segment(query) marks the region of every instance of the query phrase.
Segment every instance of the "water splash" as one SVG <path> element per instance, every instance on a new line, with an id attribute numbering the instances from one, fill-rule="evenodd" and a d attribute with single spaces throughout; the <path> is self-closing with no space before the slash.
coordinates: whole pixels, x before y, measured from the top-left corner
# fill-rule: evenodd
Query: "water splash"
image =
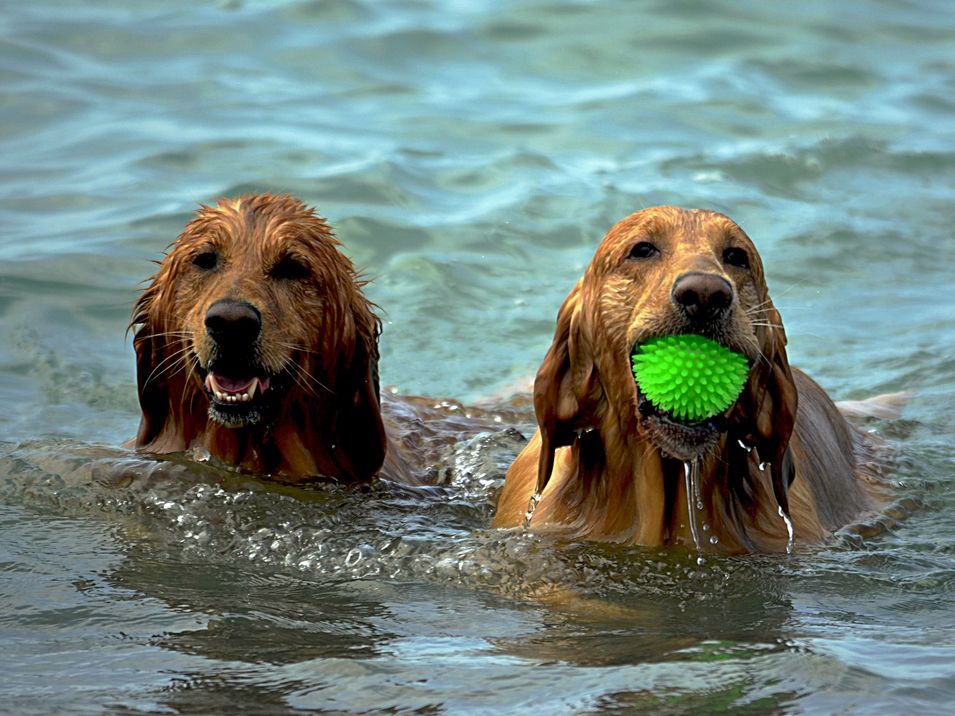
<path id="1" fill-rule="evenodd" d="M 525 513 L 523 525 L 524 529 L 529 529 L 531 524 L 531 520 L 542 497 L 542 493 L 536 491 L 529 500 L 526 513 Z"/>
<path id="2" fill-rule="evenodd" d="M 696 511 L 702 508 L 702 501 L 700 497 L 699 484 L 699 465 L 696 460 L 692 464 L 688 462 L 684 462 L 684 472 L 687 510 L 688 520 L 693 541 L 697 551 L 701 551 L 701 545 L 696 518 Z"/>

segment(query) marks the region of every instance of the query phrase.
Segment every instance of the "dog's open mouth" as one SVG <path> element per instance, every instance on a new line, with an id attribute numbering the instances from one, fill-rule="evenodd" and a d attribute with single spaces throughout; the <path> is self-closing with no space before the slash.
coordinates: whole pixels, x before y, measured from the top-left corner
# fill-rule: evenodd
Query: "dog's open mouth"
<path id="1" fill-rule="evenodd" d="M 726 417 L 742 390 L 748 376 L 750 361 L 744 354 L 735 351 L 716 341 L 695 334 L 676 334 L 655 337 L 633 346 L 630 357 L 634 378 L 637 408 L 642 426 L 648 432 L 652 443 L 666 455 L 682 460 L 697 460 L 716 446 L 720 433 L 726 430 Z"/>
<path id="2" fill-rule="evenodd" d="M 257 424 L 263 421 L 278 398 L 282 382 L 279 377 L 252 370 L 227 372 L 213 368 L 199 371 L 209 403 L 209 418 L 227 428 L 237 428 Z"/>
<path id="3" fill-rule="evenodd" d="M 724 415 L 713 416 L 697 422 L 686 422 L 659 408 L 642 396 L 637 384 L 637 401 L 642 425 L 648 432 L 654 445 L 665 455 L 684 461 L 691 461 L 699 458 L 716 447 L 720 434 L 725 428 L 726 421 Z"/>
<path id="4" fill-rule="evenodd" d="M 249 403 L 255 400 L 259 395 L 264 396 L 269 389 L 271 380 L 267 377 L 257 377 L 236 379 L 210 372 L 206 377 L 204 384 L 207 390 L 216 402 L 223 404 Z"/>

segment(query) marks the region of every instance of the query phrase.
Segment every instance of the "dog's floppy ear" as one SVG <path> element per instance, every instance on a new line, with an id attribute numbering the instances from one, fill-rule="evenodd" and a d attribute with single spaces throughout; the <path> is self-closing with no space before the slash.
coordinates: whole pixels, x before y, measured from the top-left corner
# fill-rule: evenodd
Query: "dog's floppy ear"
<path id="1" fill-rule="evenodd" d="M 766 318 L 756 330 L 762 356 L 752 370 L 743 392 L 730 416 L 730 422 L 736 437 L 745 443 L 756 447 L 761 460 L 770 463 L 773 488 L 778 504 L 788 514 L 788 488 L 795 476 L 793 463 L 788 454 L 789 441 L 794 428 L 798 401 L 798 394 L 789 364 L 786 348 L 787 341 L 780 314 L 766 295 L 766 308 L 762 310 Z"/>
<path id="2" fill-rule="evenodd" d="M 559 312 L 553 341 L 536 376 L 534 387 L 534 408 L 541 435 L 541 448 L 538 469 L 537 494 L 541 494 L 551 475 L 555 452 L 558 448 L 572 444 L 578 430 L 588 427 L 587 422 L 588 395 L 595 369 L 590 332 L 583 316 L 583 279 L 581 279 L 565 300 Z"/>
<path id="3" fill-rule="evenodd" d="M 147 447 L 160 435 L 169 417 L 170 403 L 168 376 L 174 369 L 169 363 L 172 359 L 166 328 L 154 324 L 152 307 L 159 294 L 159 284 L 154 276 L 153 282 L 144 291 L 136 302 L 131 321 L 127 330 L 135 330 L 133 345 L 136 357 L 138 396 L 141 409 L 141 419 L 134 445 L 138 448 Z"/>
<path id="4" fill-rule="evenodd" d="M 366 480 L 375 475 L 382 466 L 385 456 L 387 440 L 380 409 L 380 396 L 378 363 L 379 355 L 377 342 L 380 331 L 380 321 L 371 314 L 370 307 L 361 306 L 368 315 L 357 316 L 355 331 L 355 346 L 347 365 L 340 365 L 335 390 L 338 403 L 333 419 L 334 443 L 345 459 L 355 479 Z"/>
<path id="5" fill-rule="evenodd" d="M 330 458 L 338 472 L 335 477 L 358 481 L 369 480 L 378 472 L 384 461 L 387 439 L 381 415 L 378 370 L 378 339 L 382 325 L 375 313 L 376 306 L 364 296 L 362 290 L 366 283 L 356 271 L 350 259 L 341 252 L 341 247 L 325 220 L 309 210 L 307 214 L 285 225 L 285 229 L 307 245 L 323 298 L 321 309 L 314 315 L 303 315 L 294 319 L 304 321 L 312 328 L 312 344 L 301 358 L 304 363 L 299 369 L 304 377 L 313 374 L 323 391 L 322 396 L 299 394 L 298 400 L 312 449 Z"/>

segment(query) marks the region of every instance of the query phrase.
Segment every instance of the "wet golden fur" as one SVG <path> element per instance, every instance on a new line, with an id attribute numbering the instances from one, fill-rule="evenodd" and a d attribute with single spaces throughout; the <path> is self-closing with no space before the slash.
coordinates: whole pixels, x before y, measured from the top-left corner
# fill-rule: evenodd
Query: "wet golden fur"
<path id="1" fill-rule="evenodd" d="M 323 475 L 346 481 L 370 479 L 383 465 L 387 444 L 379 403 L 377 342 L 380 325 L 351 262 L 343 254 L 327 223 L 301 202 L 288 196 L 254 195 L 202 207 L 177 238 L 135 306 L 132 323 L 142 418 L 133 444 L 143 452 L 160 454 L 200 449 L 225 462 L 255 472 L 295 477 Z M 231 425 L 224 425 L 210 409 L 211 392 L 204 378 L 215 360 L 226 360 L 245 366 L 240 370 L 262 376 L 261 407 L 253 406 Z M 261 317 L 261 333 L 247 345 L 230 348 L 232 356 L 211 337 L 207 325 L 210 308 L 219 302 L 239 302 Z"/>
<path id="2" fill-rule="evenodd" d="M 867 437 L 849 425 L 825 392 L 814 381 L 789 365 L 782 321 L 768 293 L 758 252 L 742 229 L 727 217 L 717 213 L 662 207 L 637 212 L 614 225 L 559 311 L 554 340 L 537 374 L 533 398 L 539 429 L 509 469 L 493 525 L 500 527 L 520 525 L 536 488 L 547 484 L 531 523 L 533 529 L 562 537 L 645 545 L 692 544 L 683 465 L 698 460 L 702 508 L 696 516 L 703 548 L 728 553 L 783 550 L 787 543 L 787 529 L 777 510 L 782 502 L 792 516 L 797 541 L 818 541 L 877 506 Z M 698 331 L 748 356 L 754 364 L 741 396 L 712 427 L 691 430 L 641 410 L 641 400 L 629 366 L 632 347 L 653 336 Z M 732 304 L 715 319 L 693 326 L 674 302 L 675 283 L 688 274 L 731 287 Z"/>

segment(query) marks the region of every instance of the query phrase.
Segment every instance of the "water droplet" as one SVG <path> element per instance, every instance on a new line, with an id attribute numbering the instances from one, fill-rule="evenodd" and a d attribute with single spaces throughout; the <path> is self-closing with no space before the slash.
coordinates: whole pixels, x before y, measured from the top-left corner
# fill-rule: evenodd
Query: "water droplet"
<path id="1" fill-rule="evenodd" d="M 716 535 L 712 535 L 709 539 L 710 544 L 716 545 L 719 541 L 719 539 Z"/>
<path id="2" fill-rule="evenodd" d="M 748 445 L 741 440 L 738 440 L 738 444 L 748 453 L 753 451 L 753 446 Z"/>
<path id="3" fill-rule="evenodd" d="M 760 463 L 758 467 L 760 471 L 765 471 L 770 465 L 769 461 L 765 461 Z"/>

